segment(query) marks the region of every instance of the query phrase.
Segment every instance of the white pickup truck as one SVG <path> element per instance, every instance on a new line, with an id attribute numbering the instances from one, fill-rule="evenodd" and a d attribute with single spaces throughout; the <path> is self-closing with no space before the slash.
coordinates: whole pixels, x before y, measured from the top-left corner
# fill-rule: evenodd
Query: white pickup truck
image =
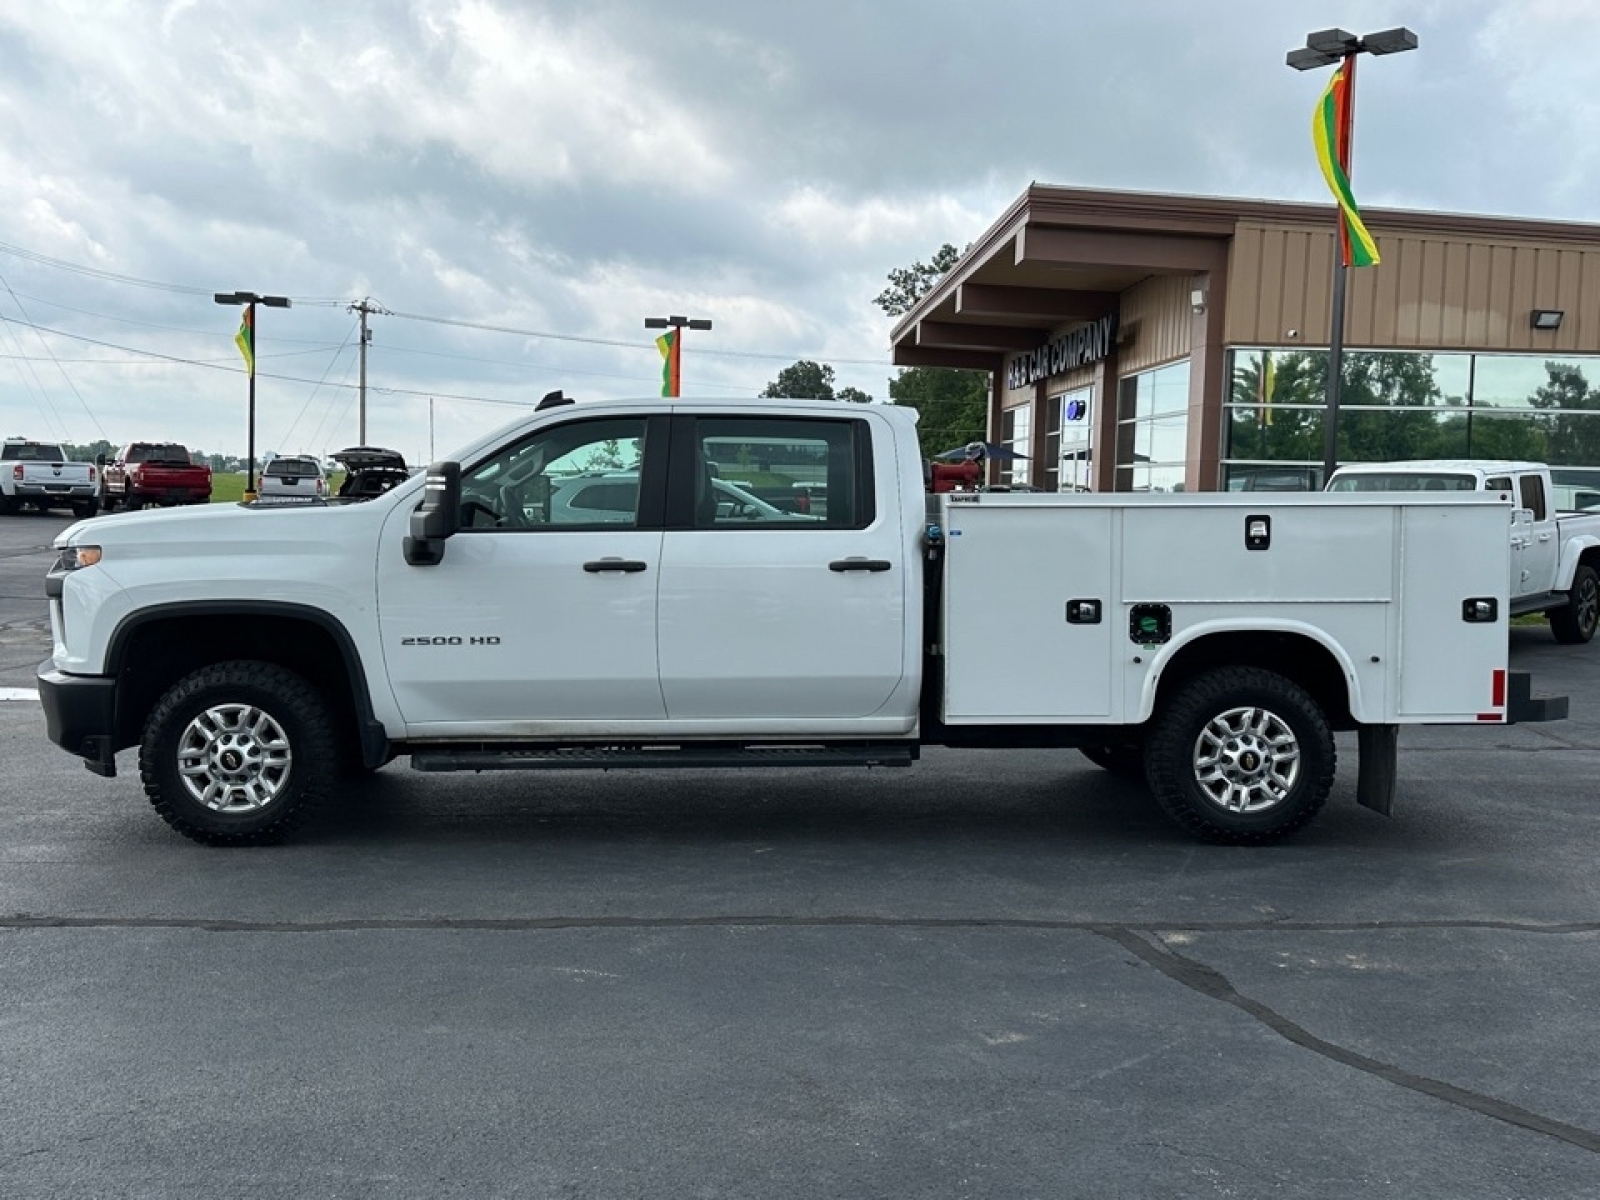
<path id="1" fill-rule="evenodd" d="M 1302 827 L 1324 804 L 1335 776 L 1335 730 L 1359 730 L 1358 802 L 1387 813 L 1393 797 L 1398 727 L 1423 723 L 1492 725 L 1565 716 L 1566 698 L 1534 698 L 1527 675 L 1507 671 L 1506 501 L 1499 497 L 954 493 L 926 496 L 913 410 L 815 401 L 571 401 L 551 397 L 531 416 L 362 505 L 238 506 L 105 516 L 65 531 L 47 585 L 55 650 L 38 675 L 50 738 L 104 776 L 116 773 L 115 752 L 137 744 L 143 788 L 161 816 L 186 836 L 217 845 L 276 839 L 337 792 L 337 777 L 407 755 L 418 771 L 569 768 L 909 766 L 923 746 L 1080 748 L 1102 767 L 1142 775 L 1166 811 L 1194 835 L 1227 842 L 1265 843 Z M 826 480 L 826 513 L 728 501 L 799 472 Z"/>
<path id="2" fill-rule="evenodd" d="M 1354 464 L 1339 467 L 1330 478 L 1327 490 L 1332 493 L 1423 492 L 1434 494 L 1481 492 L 1496 494 L 1511 502 L 1509 581 L 1511 614 L 1546 613 L 1555 639 L 1566 644 L 1588 643 L 1600 622 L 1600 511 L 1557 511 L 1557 504 L 1575 489 L 1553 485 L 1550 468 L 1541 463 L 1503 460 L 1411 460 L 1402 462 Z"/>
<path id="3" fill-rule="evenodd" d="M 80 519 L 93 516 L 99 508 L 96 468 L 92 463 L 70 461 L 59 444 L 28 440 L 20 438 L 6 438 L 0 445 L 0 513 L 10 515 L 27 504 L 44 511 L 57 506 L 69 506 Z"/>

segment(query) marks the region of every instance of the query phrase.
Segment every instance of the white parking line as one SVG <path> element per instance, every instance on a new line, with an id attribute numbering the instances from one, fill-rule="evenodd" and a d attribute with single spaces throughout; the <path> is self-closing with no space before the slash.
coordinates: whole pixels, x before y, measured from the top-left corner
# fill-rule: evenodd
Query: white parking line
<path id="1" fill-rule="evenodd" d="M 9 701 L 38 701 L 38 692 L 33 689 L 8 687 L 0 687 L 0 702 Z"/>

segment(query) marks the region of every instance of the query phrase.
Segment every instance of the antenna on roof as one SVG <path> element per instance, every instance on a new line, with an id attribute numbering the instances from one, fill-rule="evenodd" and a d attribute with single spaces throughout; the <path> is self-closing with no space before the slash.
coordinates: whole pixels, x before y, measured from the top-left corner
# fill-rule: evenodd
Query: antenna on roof
<path id="1" fill-rule="evenodd" d="M 572 398 L 565 397 L 562 390 L 558 389 L 546 394 L 536 406 L 536 412 L 562 405 L 576 403 Z"/>

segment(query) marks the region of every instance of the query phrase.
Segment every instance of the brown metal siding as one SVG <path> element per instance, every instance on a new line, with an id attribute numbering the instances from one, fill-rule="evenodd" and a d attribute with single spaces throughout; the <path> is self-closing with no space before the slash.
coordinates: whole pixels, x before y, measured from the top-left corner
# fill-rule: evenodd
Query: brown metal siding
<path id="1" fill-rule="evenodd" d="M 1557 242 L 1479 239 L 1393 230 L 1376 233 L 1383 261 L 1378 267 L 1350 270 L 1346 342 L 1353 347 L 1482 350 L 1486 351 L 1600 353 L 1600 249 Z M 1334 245 L 1332 229 L 1272 224 L 1240 224 L 1233 242 L 1226 337 L 1233 345 L 1327 345 Z M 1557 308 L 1567 313 L 1561 329 L 1553 334 L 1532 330 L 1529 318 L 1535 308 Z"/>
<path id="2" fill-rule="evenodd" d="M 1187 357 L 1191 353 L 1193 316 L 1190 292 L 1196 286 L 1193 275 L 1154 276 L 1122 293 L 1119 323 L 1121 329 L 1119 371 L 1124 376 L 1158 365 Z"/>

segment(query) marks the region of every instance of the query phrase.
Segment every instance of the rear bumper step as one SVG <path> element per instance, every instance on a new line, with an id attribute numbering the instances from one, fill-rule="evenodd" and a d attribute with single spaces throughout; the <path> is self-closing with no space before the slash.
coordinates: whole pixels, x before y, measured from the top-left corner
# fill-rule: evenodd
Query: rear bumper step
<path id="1" fill-rule="evenodd" d="M 583 745 L 529 748 L 437 747 L 418 748 L 411 753 L 411 768 L 425 772 L 508 770 L 705 768 L 770 768 L 824 766 L 908 767 L 918 756 L 918 746 L 912 742 L 785 745 L 699 744 L 616 746 Z"/>
<path id="2" fill-rule="evenodd" d="M 1529 672 L 1512 671 L 1508 673 L 1507 712 L 1507 723 L 1530 723 L 1566 719 L 1568 715 L 1569 698 L 1565 696 L 1532 696 L 1532 677 Z"/>

